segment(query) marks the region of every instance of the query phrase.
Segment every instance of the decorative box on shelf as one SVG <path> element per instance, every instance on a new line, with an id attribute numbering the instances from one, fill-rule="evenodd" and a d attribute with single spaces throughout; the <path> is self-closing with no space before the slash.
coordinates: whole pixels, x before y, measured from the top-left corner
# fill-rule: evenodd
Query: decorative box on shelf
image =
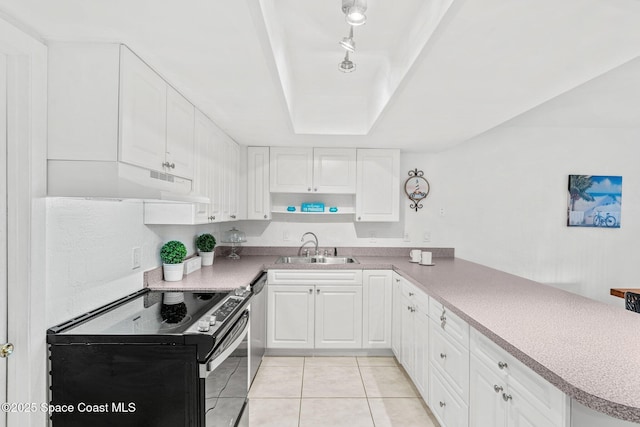
<path id="1" fill-rule="evenodd" d="M 325 210 L 325 204 L 321 202 L 307 202 L 301 204 L 301 211 L 304 212 L 324 212 Z"/>

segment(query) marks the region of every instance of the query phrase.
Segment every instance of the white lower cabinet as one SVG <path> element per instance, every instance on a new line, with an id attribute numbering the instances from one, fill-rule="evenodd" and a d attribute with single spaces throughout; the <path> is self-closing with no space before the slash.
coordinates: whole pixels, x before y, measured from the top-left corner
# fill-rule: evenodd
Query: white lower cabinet
<path id="1" fill-rule="evenodd" d="M 472 329 L 471 336 L 470 392 L 470 411 L 471 427 L 495 426 L 500 427 L 565 427 L 569 425 L 569 400 L 567 396 L 544 379 L 493 343 L 488 338 Z"/>
<path id="2" fill-rule="evenodd" d="M 362 271 L 322 271 L 270 270 L 268 274 L 267 333 L 267 348 L 314 349 L 350 349 L 362 347 L 363 312 Z"/>
<path id="3" fill-rule="evenodd" d="M 391 347 L 392 327 L 392 272 L 389 270 L 364 270 L 363 276 L 363 348 L 376 348 L 387 349 Z"/>
<path id="4" fill-rule="evenodd" d="M 306 285 L 267 285 L 268 298 L 267 309 L 268 314 L 267 327 L 267 346 L 271 348 L 314 348 L 314 287 Z"/>
<path id="5" fill-rule="evenodd" d="M 440 324 L 430 320 L 429 325 L 429 360 L 432 365 L 442 376 L 447 381 L 449 385 L 466 404 L 468 402 L 469 388 L 469 350 L 458 343 L 447 337 Z"/>
<path id="6" fill-rule="evenodd" d="M 316 297 L 315 304 L 315 348 L 362 348 L 362 286 L 323 286 L 315 286 Z"/>
<path id="7" fill-rule="evenodd" d="M 400 361 L 404 368 L 412 379 L 416 387 L 425 401 L 428 401 L 429 381 L 428 356 L 429 338 L 428 297 L 405 279 L 399 276 L 400 292 L 400 322 L 401 326 L 400 353 Z"/>
<path id="8" fill-rule="evenodd" d="M 401 347 L 402 325 L 402 285 L 401 276 L 397 273 L 393 272 L 392 277 L 392 325 L 391 348 L 397 360 L 401 360 Z"/>

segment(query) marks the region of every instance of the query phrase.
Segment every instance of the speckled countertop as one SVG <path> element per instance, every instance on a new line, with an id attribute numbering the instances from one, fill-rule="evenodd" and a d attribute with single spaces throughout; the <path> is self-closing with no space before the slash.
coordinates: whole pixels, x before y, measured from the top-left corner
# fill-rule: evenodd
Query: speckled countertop
<path id="1" fill-rule="evenodd" d="M 214 267 L 206 267 L 188 276 L 180 282 L 159 282 L 152 277 L 148 277 L 148 286 L 157 290 L 229 290 L 239 286 L 245 286 L 267 269 L 393 269 L 436 299 L 471 325 L 571 397 L 588 407 L 615 417 L 640 423 L 640 381 L 636 380 L 640 368 L 640 315 L 622 309 L 470 262 L 454 258 L 437 258 L 434 252 L 434 266 L 423 266 L 408 262 L 408 256 L 356 256 L 360 265 L 293 265 L 273 264 L 278 256 L 272 255 L 243 256 L 238 262 L 217 256 Z"/>

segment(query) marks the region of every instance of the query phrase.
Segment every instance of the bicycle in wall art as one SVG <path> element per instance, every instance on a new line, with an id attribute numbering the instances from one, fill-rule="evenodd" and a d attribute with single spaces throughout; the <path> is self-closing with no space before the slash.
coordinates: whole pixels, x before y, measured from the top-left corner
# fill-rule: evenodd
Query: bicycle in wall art
<path id="1" fill-rule="evenodd" d="M 573 227 L 621 228 L 622 176 L 569 175 L 568 196 L 568 208 L 567 225 Z"/>

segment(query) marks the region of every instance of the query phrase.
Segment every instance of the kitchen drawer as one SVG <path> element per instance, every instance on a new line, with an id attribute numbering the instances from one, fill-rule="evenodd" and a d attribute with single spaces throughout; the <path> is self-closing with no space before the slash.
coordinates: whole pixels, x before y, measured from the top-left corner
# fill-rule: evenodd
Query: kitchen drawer
<path id="1" fill-rule="evenodd" d="M 460 398 L 456 396 L 455 392 L 449 388 L 446 381 L 440 374 L 437 369 L 432 369 L 433 374 L 430 378 L 429 386 L 430 408 L 433 413 L 442 427 L 468 427 L 469 421 L 469 414 L 468 407 Z"/>
<path id="2" fill-rule="evenodd" d="M 402 295 L 410 300 L 415 309 L 420 312 L 428 315 L 429 311 L 429 298 L 427 294 L 416 286 L 406 280 L 406 279 L 401 278 L 402 286 Z"/>
<path id="3" fill-rule="evenodd" d="M 321 285 L 325 284 L 332 285 L 362 285 L 362 270 L 268 270 L 268 284 L 284 285 L 288 284 L 297 285 Z"/>
<path id="4" fill-rule="evenodd" d="M 445 307 L 440 302 L 429 296 L 429 316 L 440 325 L 442 331 L 446 333 L 451 339 L 468 349 L 469 347 L 469 326 L 466 321 L 465 321 Z"/>
<path id="5" fill-rule="evenodd" d="M 507 352 L 492 341 L 487 337 L 471 327 L 470 336 L 470 351 L 475 356 L 489 368 L 500 378 L 505 379 L 513 365 L 512 358 Z"/>
<path id="6" fill-rule="evenodd" d="M 464 402 L 468 404 L 469 396 L 469 351 L 458 343 L 450 339 L 442 330 L 440 325 L 431 319 L 429 325 L 429 362 L 447 381 L 451 389 L 455 391 Z"/>

